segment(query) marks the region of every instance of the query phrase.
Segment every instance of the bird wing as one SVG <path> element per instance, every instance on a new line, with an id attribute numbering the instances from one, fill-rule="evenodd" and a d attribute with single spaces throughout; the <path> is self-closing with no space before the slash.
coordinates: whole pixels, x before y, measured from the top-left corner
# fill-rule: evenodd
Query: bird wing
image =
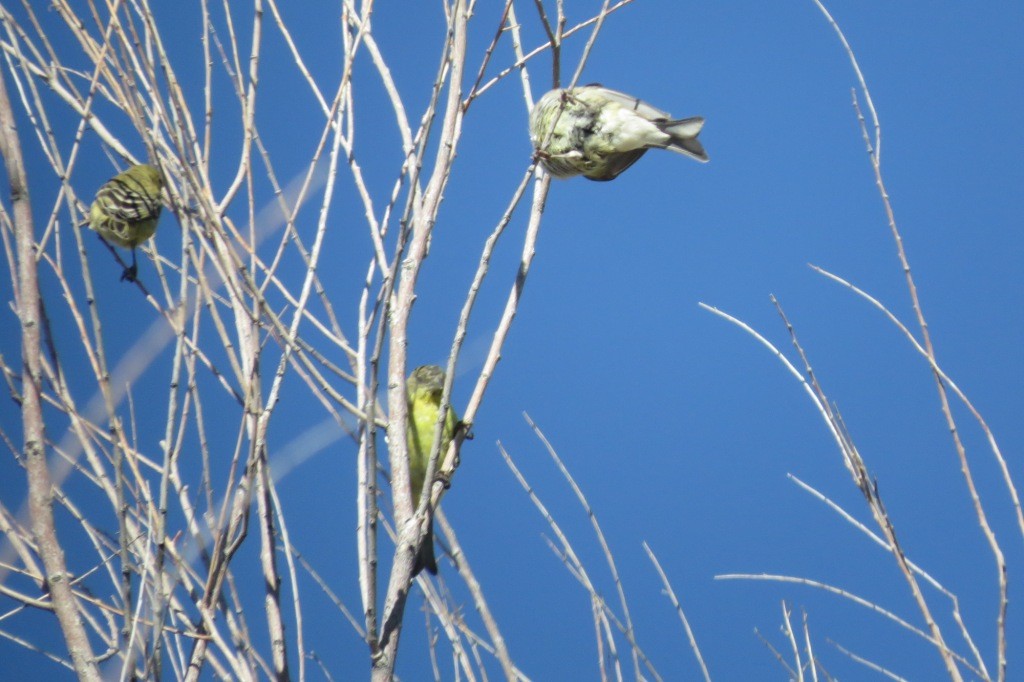
<path id="1" fill-rule="evenodd" d="M 670 114 L 654 107 L 643 101 L 633 96 L 607 88 L 595 83 L 578 88 L 578 90 L 590 90 L 606 98 L 619 104 L 623 107 L 635 111 L 644 118 L 652 121 L 662 119 L 667 120 L 671 118 Z"/>
<path id="2" fill-rule="evenodd" d="M 607 181 L 612 180 L 631 166 L 647 151 L 642 148 L 635 150 L 612 154 L 607 157 L 604 163 L 600 165 L 599 171 L 593 171 L 584 173 L 584 177 L 596 181 Z"/>
<path id="3" fill-rule="evenodd" d="M 112 180 L 98 192 L 97 198 L 103 198 L 106 211 L 113 220 L 132 223 L 159 216 L 161 205 L 156 201 L 151 200 L 145 196 L 144 189 L 137 183 L 117 177 Z"/>

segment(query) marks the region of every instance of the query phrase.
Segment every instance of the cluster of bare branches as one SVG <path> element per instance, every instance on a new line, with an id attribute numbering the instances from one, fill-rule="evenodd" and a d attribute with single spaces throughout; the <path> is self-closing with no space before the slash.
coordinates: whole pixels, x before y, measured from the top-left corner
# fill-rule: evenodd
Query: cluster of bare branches
<path id="1" fill-rule="evenodd" d="M 338 69 L 326 77 L 310 63 L 284 7 L 273 0 L 176 7 L 173 15 L 145 0 L 73 3 L 57 0 L 43 14 L 31 2 L 0 10 L 0 143 L 13 200 L 0 206 L 0 226 L 21 333 L 21 363 L 0 356 L 0 370 L 21 413 L 20 434 L 0 434 L 26 475 L 26 502 L 0 498 L 0 595 L 16 605 L 0 616 L 0 635 L 72 669 L 81 678 L 304 678 L 317 656 L 304 642 L 300 573 L 316 581 L 366 644 L 373 679 L 393 678 L 409 592 L 418 587 L 458 674 L 474 680 L 496 661 L 507 679 L 523 679 L 453 528 L 438 505 L 455 469 L 465 430 L 441 453 L 443 418 L 437 424 L 425 487 L 414 508 L 406 446 L 409 327 L 419 282 L 472 105 L 505 78 L 519 77 L 526 113 L 533 100 L 529 67 L 534 56 L 551 54 L 553 85 L 562 84 L 562 41 L 577 34 L 588 37 L 567 86 L 576 83 L 605 18 L 631 1 L 605 2 L 597 13 L 571 25 L 562 3 L 528 5 L 548 40 L 527 50 L 512 0 L 494 17 L 479 16 L 472 0 L 446 0 L 428 103 L 413 111 L 373 28 L 373 0 L 343 0 L 338 9 Z M 1008 466 L 981 415 L 939 366 L 881 173 L 880 125 L 851 49 L 832 22 L 855 68 L 870 116 L 860 122 L 921 332 L 916 335 L 875 299 L 835 275 L 819 270 L 880 309 L 910 341 L 930 368 L 981 527 L 988 540 L 999 588 L 996 671 L 991 672 L 960 613 L 956 596 L 907 557 L 872 475 L 779 308 L 808 378 L 755 330 L 715 309 L 769 347 L 801 383 L 825 421 L 878 529 L 873 532 L 822 494 L 799 482 L 893 555 L 926 625 L 923 629 L 841 588 L 793 576 L 718 576 L 793 582 L 832 592 L 891 619 L 934 646 L 951 678 L 1006 679 L 1007 566 L 971 477 L 971 466 L 950 406 L 952 393 L 979 423 L 1001 468 L 1024 537 L 1024 516 Z M 318 406 L 356 450 L 357 536 L 360 612 L 354 616 L 292 542 L 276 485 L 283 466 L 267 439 L 279 406 L 299 397 Z M 466 424 L 474 421 L 501 356 L 531 266 L 550 181 L 526 158 L 521 173 L 480 253 L 451 336 L 441 414 L 449 403 L 478 296 L 484 284 L 508 288 L 504 307 L 489 335 L 490 341 L 467 404 L 457 406 Z M 105 157 L 103 176 L 138 160 L 158 165 L 167 183 L 163 226 L 181 238 L 152 242 L 138 283 L 123 286 L 138 307 L 125 313 L 93 233 L 81 229 L 94 186 L 81 183 Z M 605 600 L 572 544 L 505 452 L 507 462 L 553 530 L 551 548 L 590 597 L 600 670 L 605 678 L 623 679 L 624 648 L 636 679 L 662 679 L 638 640 L 611 549 L 583 493 L 539 429 L 530 422 L 591 520 L 617 591 L 614 607 Z M 285 65 L 297 94 L 310 100 L 319 116 L 318 140 L 298 173 L 275 156 L 263 115 L 269 66 Z M 365 156 L 383 154 L 377 143 L 356 143 L 360 104 L 353 85 L 359 68 L 385 93 L 400 147 L 388 188 L 377 191 L 364 172 Z M 432 515 L 481 620 L 471 625 L 441 581 L 412 577 L 414 554 Z M 799 633 L 783 604 L 784 632 L 791 654 L 773 651 L 793 679 L 829 677 L 813 650 L 807 616 Z M 320 275 L 341 249 L 365 255 L 359 291 L 339 293 Z M 30 609 L 53 612 L 67 651 L 54 651 L 21 632 L 18 620 Z M 511 282 L 486 280 L 501 239 L 521 239 L 519 264 Z M 706 679 L 712 679 L 682 607 L 652 550 L 644 544 Z M 264 578 L 263 618 L 243 597 L 239 574 Z M 950 644 L 928 589 L 946 598 L 962 646 Z M 181 41 L 183 16 L 198 27 L 198 41 Z M 470 54 L 472 30 L 491 38 L 485 50 Z M 158 356 L 169 375 L 143 375 Z M 851 657 L 897 679 L 897 675 L 851 653 Z"/>
<path id="2" fill-rule="evenodd" d="M 438 453 L 440 422 L 420 508 L 412 506 L 405 436 L 408 328 L 417 286 L 462 136 L 462 124 L 477 99 L 508 75 L 520 75 L 526 108 L 532 103 L 527 63 L 536 54 L 560 53 L 561 40 L 592 26 L 591 45 L 605 16 L 626 0 L 570 27 L 560 2 L 553 23 L 537 3 L 549 41 L 526 53 L 512 1 L 506 2 L 496 25 L 472 24 L 475 2 L 452 0 L 443 5 L 446 22 L 438 36 L 436 73 L 427 107 L 412 112 L 374 35 L 372 1 L 344 0 L 337 9 L 339 68 L 329 79 L 315 76 L 282 6 L 274 0 L 175 7 L 172 15 L 144 0 L 76 5 L 59 0 L 42 12 L 33 2 L 0 10 L 4 64 L 0 84 L 3 153 L 14 198 L 0 216 L 22 335 L 23 364 L 0 360 L 7 383 L 21 409 L 23 446 L 4 433 L 6 443 L 26 472 L 29 491 L 27 511 L 1 501 L 3 594 L 19 605 L 0 617 L 0 635 L 34 648 L 18 631 L 18 614 L 29 608 L 55 612 L 69 655 L 42 651 L 83 678 L 196 678 L 206 669 L 223 678 L 302 677 L 313 654 L 305 649 L 297 573 L 310 568 L 290 541 L 267 438 L 278 405 L 304 390 L 358 448 L 358 559 L 362 616 L 350 620 L 367 645 L 375 679 L 390 679 L 394 670 L 415 548 L 445 488 L 433 472 L 452 474 L 463 432 L 448 453 Z M 143 160 L 159 167 L 167 184 L 162 234 L 180 228 L 180 251 L 166 252 L 167 238 L 145 247 L 151 262 L 133 291 L 144 306 L 130 315 L 113 304 L 106 265 L 97 275 L 93 233 L 81 229 L 93 189 L 75 179 L 96 172 L 105 154 L 104 172 Z M 462 343 L 495 246 L 512 220 L 525 213 L 521 260 L 463 418 L 472 423 L 496 366 L 529 271 L 549 181 L 525 158 L 522 177 L 482 250 L 451 341 L 443 403 L 448 406 Z M 318 142 L 297 178 L 270 151 L 261 95 L 271 64 L 288 64 L 294 83 L 322 114 Z M 401 148 L 390 189 L 374 193 L 362 171 L 362 156 L 382 150 L 355 144 L 358 102 L 352 88 L 357 59 L 364 60 L 387 96 Z M 451 645 L 453 660 L 471 679 L 482 649 L 496 655 L 510 680 L 518 675 L 465 557 L 457 569 L 473 590 L 487 633 L 474 633 L 433 582 L 417 580 Z M 319 273 L 335 256 L 334 232 L 345 232 L 344 248 L 355 249 L 369 236 L 364 282 L 355 297 L 332 292 Z M 239 593 L 239 554 L 254 523 L 260 550 L 252 555 L 266 584 L 262 627 Z M 466 44 L 472 25 L 494 36 L 484 53 L 470 54 Z M 169 358 L 170 376 L 140 378 L 155 357 Z M 26 175 L 25 157 L 43 160 L 49 174 Z M 453 529 L 436 510 L 449 547 L 459 548 Z M 338 208 L 341 191 L 358 196 L 359 208 Z M 391 479 L 392 504 L 381 504 L 380 482 Z M 235 112 L 220 113 L 225 90 L 233 95 Z M 182 41 L 186 17 L 199 33 Z M 378 538 L 382 523 L 393 542 L 393 551 Z M 55 516 L 76 521 L 58 534 Z M 260 649 L 255 627 L 272 645 Z M 387 456 L 376 449 L 386 430 Z"/>
<path id="3" fill-rule="evenodd" d="M 701 306 L 735 324 L 767 347 L 801 385 L 829 430 L 852 481 L 862 495 L 877 530 L 871 529 L 822 493 L 791 475 L 796 484 L 816 497 L 891 555 L 905 582 L 925 626 L 918 627 L 884 607 L 838 587 L 803 577 L 772 575 L 723 575 L 718 578 L 780 581 L 808 586 L 839 596 L 878 614 L 928 642 L 940 657 L 951 680 L 963 680 L 965 673 L 972 678 L 1004 681 L 1007 677 L 1007 644 L 1008 568 L 1002 547 L 996 537 L 974 480 L 972 465 L 951 405 L 953 398 L 965 406 L 982 433 L 1002 476 L 1002 483 L 1011 502 L 1020 539 L 1024 539 L 1024 517 L 1017 488 L 1005 458 L 990 427 L 975 406 L 939 364 L 926 318 L 882 171 L 881 125 L 867 84 L 853 50 L 839 26 L 820 0 L 813 0 L 839 39 L 859 83 L 852 93 L 852 104 L 861 130 L 876 185 L 901 266 L 918 331 L 917 335 L 879 300 L 844 279 L 813 264 L 811 269 L 848 289 L 880 312 L 899 330 L 925 362 L 934 379 L 942 415 L 949 432 L 965 486 L 974 505 L 975 520 L 989 547 L 993 578 L 998 590 L 993 624 L 996 647 L 994 672 L 990 670 L 963 615 L 956 595 L 908 557 L 897 532 L 897 524 L 885 507 L 877 479 L 856 446 L 837 407 L 822 387 L 789 319 L 774 296 L 770 298 L 786 328 L 798 358 L 793 363 L 777 347 L 748 325 L 712 306 Z M 832 679 L 813 652 L 805 613 L 803 626 L 805 645 L 803 660 L 790 619 L 790 609 L 783 603 L 784 622 L 782 629 L 792 646 L 792 663 L 784 665 L 793 680 L 814 679 Z M 843 654 L 890 679 L 904 679 L 897 674 L 834 643 Z M 941 607 L 954 625 L 959 644 L 953 645 L 940 623 L 937 609 Z M 860 89 L 869 115 L 865 118 L 857 94 Z M 802 364 L 804 375 L 795 367 Z"/>

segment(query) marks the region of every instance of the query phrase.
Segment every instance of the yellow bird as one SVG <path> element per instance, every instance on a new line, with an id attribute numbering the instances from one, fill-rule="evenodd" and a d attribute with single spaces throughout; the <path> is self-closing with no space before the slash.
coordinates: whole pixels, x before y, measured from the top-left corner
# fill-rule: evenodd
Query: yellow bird
<path id="1" fill-rule="evenodd" d="M 116 176 L 104 184 L 98 191 L 89 213 L 88 225 L 105 239 L 119 246 L 132 250 L 132 265 L 123 271 L 121 280 L 135 281 L 137 274 L 136 247 L 151 238 L 155 233 L 162 208 L 161 194 L 164 183 L 158 168 L 147 164 L 139 164 Z"/>
<path id="2" fill-rule="evenodd" d="M 698 137 L 705 123 L 701 116 L 677 119 L 637 98 L 596 84 L 568 89 L 555 89 L 543 95 L 533 108 L 530 115 L 531 138 L 539 160 L 553 177 L 566 178 L 581 174 L 588 179 L 599 181 L 612 180 L 638 160 L 649 149 L 666 149 L 706 163 L 708 156 Z"/>
<path id="3" fill-rule="evenodd" d="M 418 507 L 425 478 L 435 429 L 439 416 L 440 405 L 445 379 L 445 371 L 435 364 L 416 367 L 409 377 L 407 383 L 408 422 L 407 439 L 413 507 Z M 412 574 L 413 578 L 425 569 L 435 576 L 438 570 L 433 547 L 433 519 L 418 550 Z M 443 428 L 439 457 L 443 458 L 453 438 L 459 423 L 453 409 L 449 407 Z"/>

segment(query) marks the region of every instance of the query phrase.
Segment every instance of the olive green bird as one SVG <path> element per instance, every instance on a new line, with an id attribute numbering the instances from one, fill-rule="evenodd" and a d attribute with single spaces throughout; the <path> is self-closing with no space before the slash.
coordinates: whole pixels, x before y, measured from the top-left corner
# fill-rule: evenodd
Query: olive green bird
<path id="1" fill-rule="evenodd" d="M 140 163 L 119 174 L 104 184 L 98 191 L 89 213 L 88 225 L 105 239 L 132 252 L 132 264 L 122 272 L 121 281 L 134 282 L 137 276 L 136 247 L 151 238 L 155 233 L 162 208 L 161 194 L 164 184 L 161 174 L 155 166 Z"/>
<path id="2" fill-rule="evenodd" d="M 550 174 L 561 179 L 581 174 L 588 179 L 599 181 L 612 180 L 632 165 L 650 148 L 665 149 L 688 156 L 702 162 L 708 161 L 707 153 L 697 138 L 704 125 L 703 117 L 672 119 L 670 115 L 634 97 L 594 84 L 568 89 L 553 89 L 539 99 L 530 112 L 531 139 L 538 159 Z"/>
<path id="3" fill-rule="evenodd" d="M 414 508 L 418 507 L 423 487 L 436 425 L 438 421 L 440 405 L 445 379 L 445 371 L 435 364 L 416 367 L 407 380 L 407 395 L 408 415 L 407 438 L 412 499 Z M 433 543 L 433 522 L 432 517 L 427 532 L 417 552 L 412 575 L 416 576 L 424 569 L 434 575 L 438 572 Z M 438 468 L 453 438 L 459 422 L 454 410 L 449 407 L 443 427 Z"/>

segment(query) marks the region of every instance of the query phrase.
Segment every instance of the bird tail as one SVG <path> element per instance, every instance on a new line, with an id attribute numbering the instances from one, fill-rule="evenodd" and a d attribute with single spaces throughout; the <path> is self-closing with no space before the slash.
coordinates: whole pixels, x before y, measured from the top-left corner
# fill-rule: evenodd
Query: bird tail
<path id="1" fill-rule="evenodd" d="M 683 119 L 668 121 L 658 126 L 661 130 L 671 136 L 671 140 L 667 144 L 665 148 L 691 157 L 705 163 L 710 159 L 698 138 L 704 124 L 704 117 L 691 117 Z"/>
<path id="2" fill-rule="evenodd" d="M 433 531 L 433 520 L 431 519 L 427 532 L 417 552 L 414 562 L 414 567 L 411 575 L 414 579 L 421 571 L 425 569 L 432 575 L 437 575 L 438 571 L 434 550 Z"/>

